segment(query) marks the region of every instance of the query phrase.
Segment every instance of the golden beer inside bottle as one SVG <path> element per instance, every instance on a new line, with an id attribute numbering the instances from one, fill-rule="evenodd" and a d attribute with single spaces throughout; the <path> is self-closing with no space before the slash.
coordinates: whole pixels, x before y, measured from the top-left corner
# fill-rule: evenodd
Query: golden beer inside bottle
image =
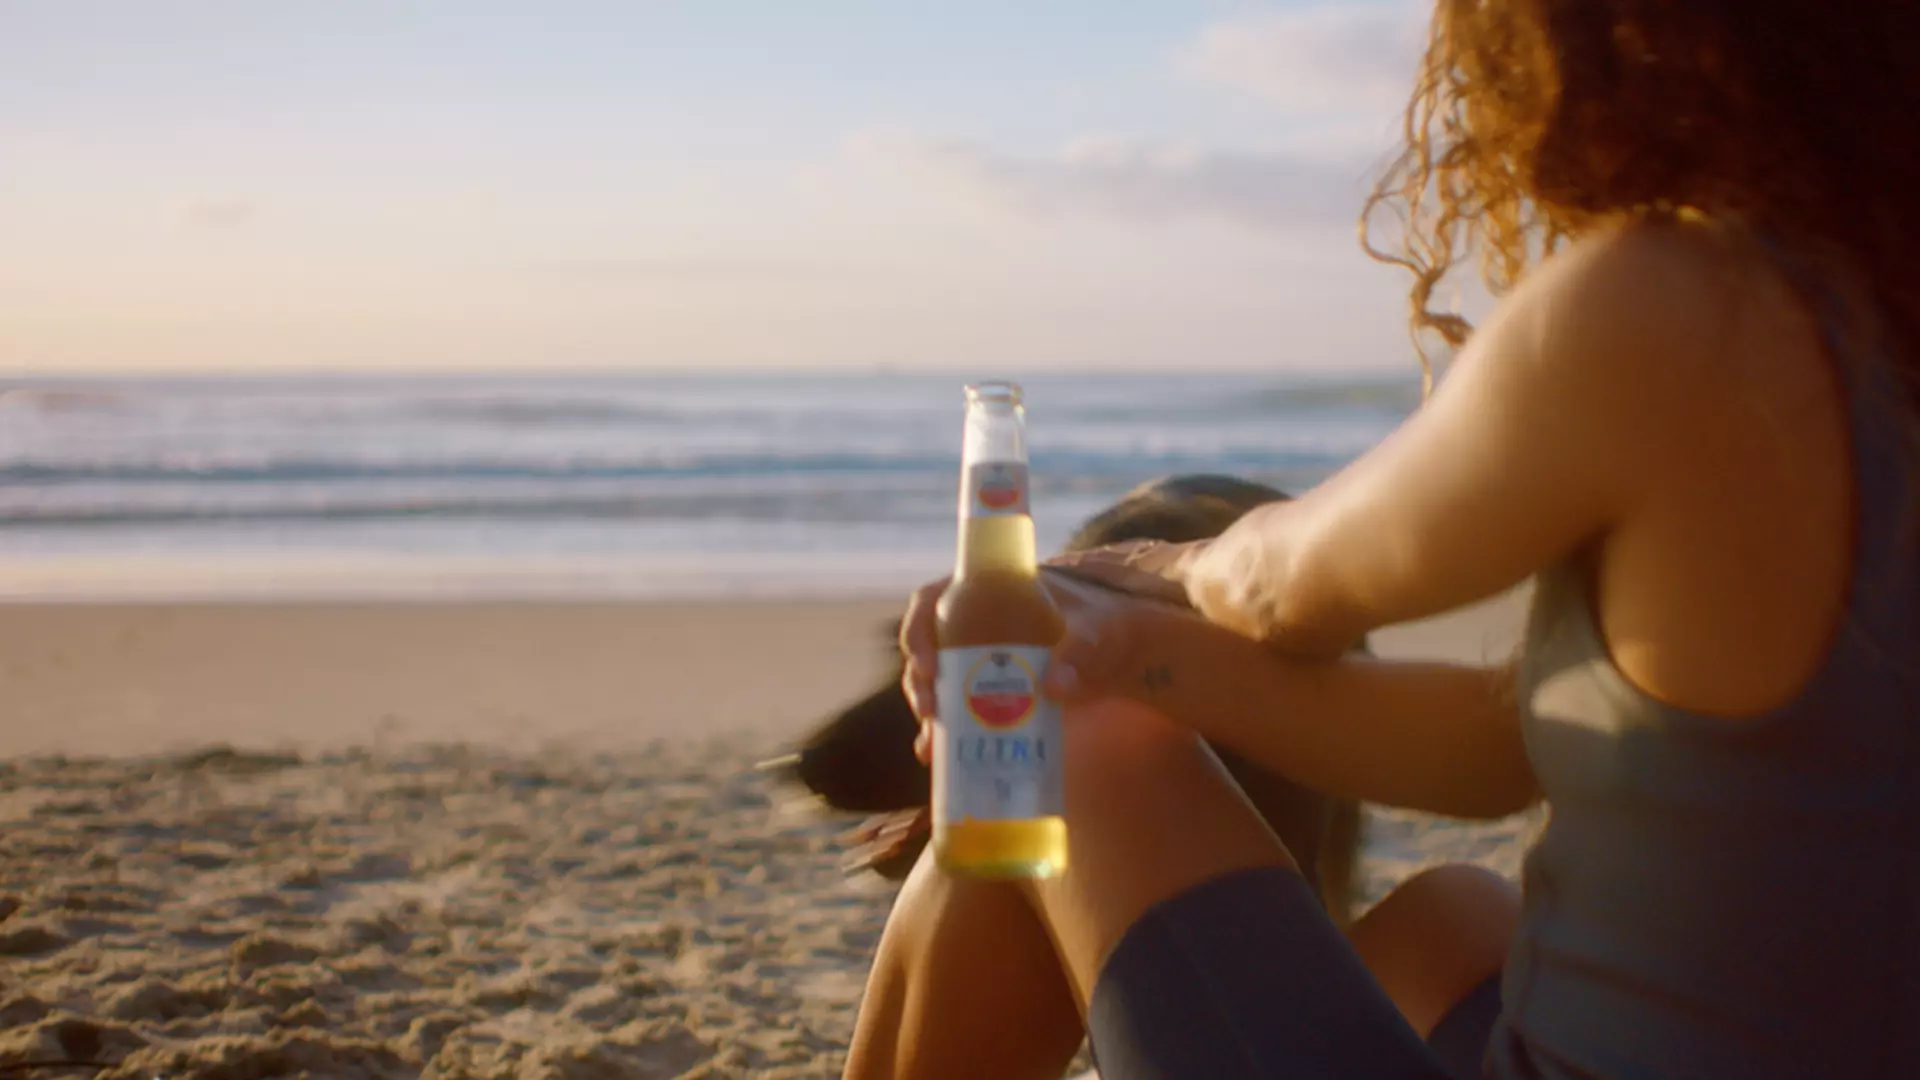
<path id="1" fill-rule="evenodd" d="M 972 820 L 949 823 L 936 833 L 933 843 L 936 862 L 945 871 L 983 878 L 1044 878 L 1062 873 L 1067 867 L 1067 830 L 1064 818 L 1053 816 L 1043 818 L 1007 821 Z"/>
<path id="2" fill-rule="evenodd" d="M 956 578 L 937 606 L 940 647 L 1020 645 L 1052 647 L 1064 632 L 1064 619 L 1039 582 L 1033 521 L 1026 513 L 963 519 Z M 984 878 L 1032 878 L 1056 876 L 1067 868 L 1067 826 L 1058 815 L 1016 820 L 947 820 L 937 812 L 932 846 L 938 866 L 949 872 Z M 937 769 L 951 768 L 949 743 L 943 730 L 936 737 Z"/>

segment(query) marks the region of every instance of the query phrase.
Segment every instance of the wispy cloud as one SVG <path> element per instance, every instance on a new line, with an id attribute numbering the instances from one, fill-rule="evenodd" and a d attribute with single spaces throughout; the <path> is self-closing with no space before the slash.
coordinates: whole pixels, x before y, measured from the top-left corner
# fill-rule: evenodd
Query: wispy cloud
<path id="1" fill-rule="evenodd" d="M 1314 117 L 1391 114 L 1405 103 L 1420 52 L 1430 5 L 1401 0 L 1345 0 L 1304 8 L 1236 17 L 1212 24 L 1174 53 L 1174 70 L 1185 76 L 1245 93 L 1283 112 Z"/>
<path id="2" fill-rule="evenodd" d="M 202 198 L 188 201 L 177 208 L 174 219 L 181 227 L 195 231 L 216 232 L 240 231 L 249 228 L 257 218 L 258 211 L 254 202 L 239 198 Z"/>
<path id="3" fill-rule="evenodd" d="M 1351 224 L 1364 196 L 1368 162 L 1356 158 L 1334 161 L 1293 153 L 1219 150 L 1172 143 L 1120 138 L 1087 138 L 1070 143 L 1051 156 L 1017 156 L 974 142 L 896 135 L 857 138 L 856 153 L 909 167 L 1017 211 L 1045 216 L 1093 215 L 1136 222 L 1215 221 L 1242 227 L 1274 229 Z"/>
<path id="4" fill-rule="evenodd" d="M 1425 32 L 1428 5 L 1420 0 L 1324 0 L 1316 5 L 1239 16 L 1212 23 L 1173 50 L 1171 64 L 1176 74 L 1257 101 L 1285 120 L 1278 127 L 1286 142 L 1253 148 L 1224 148 L 1136 138 L 1082 138 L 1048 154 L 1016 154 L 987 143 L 904 134 L 870 135 L 853 140 L 856 153 L 915 169 L 920 179 L 961 188 L 978 198 L 1031 215 L 1053 217 L 1096 216 L 1138 224 L 1208 221 L 1264 230 L 1353 225 L 1373 176 L 1393 149 L 1396 119 L 1406 102 Z"/>

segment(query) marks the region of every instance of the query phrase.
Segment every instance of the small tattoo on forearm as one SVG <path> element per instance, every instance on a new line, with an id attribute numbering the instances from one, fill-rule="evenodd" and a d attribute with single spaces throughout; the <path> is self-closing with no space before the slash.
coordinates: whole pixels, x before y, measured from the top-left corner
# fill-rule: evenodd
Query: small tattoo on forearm
<path id="1" fill-rule="evenodd" d="M 1171 666 L 1148 666 L 1143 673 L 1143 683 L 1150 692 L 1156 692 L 1170 687 L 1173 681 Z"/>

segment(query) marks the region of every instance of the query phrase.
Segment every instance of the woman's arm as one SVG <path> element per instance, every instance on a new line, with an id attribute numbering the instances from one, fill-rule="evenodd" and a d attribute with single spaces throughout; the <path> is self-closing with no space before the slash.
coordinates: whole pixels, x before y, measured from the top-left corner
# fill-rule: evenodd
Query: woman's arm
<path id="1" fill-rule="evenodd" d="M 1699 448 L 1687 442 L 1708 399 L 1727 392 L 1716 368 L 1726 344 L 1726 261 L 1700 257 L 1701 234 L 1675 227 L 1650 227 L 1586 240 L 1541 265 L 1476 334 L 1430 402 L 1386 440 L 1337 475 L 1296 500 L 1257 509 L 1208 544 L 1147 546 L 1056 560 L 1079 575 L 1150 594 L 1142 576 L 1178 581 L 1195 608 L 1225 634 L 1168 633 L 1160 649 L 1133 654 L 1110 688 L 1135 695 L 1150 669 L 1171 678 L 1157 704 L 1188 725 L 1309 786 L 1389 803 L 1457 813 L 1503 813 L 1533 798 L 1515 707 L 1495 672 L 1434 665 L 1387 665 L 1342 658 L 1371 629 L 1435 614 L 1494 595 L 1635 518 L 1674 463 Z M 907 690 L 920 716 L 931 714 L 935 585 L 916 595 L 903 628 Z M 1088 642 L 1072 635 L 1058 654 L 1076 668 Z M 1091 677 L 1078 692 L 1104 692 Z"/>
<path id="2" fill-rule="evenodd" d="M 1389 437 L 1343 471 L 1294 501 L 1264 506 L 1175 562 L 1192 604 L 1209 618 L 1296 655 L 1338 656 L 1373 628 L 1434 614 L 1496 594 L 1608 532 L 1632 514 L 1681 452 L 1703 393 L 1716 385 L 1708 372 L 1726 326 L 1712 286 L 1702 283 L 1701 237 L 1682 229 L 1650 227 L 1588 240 L 1546 262 L 1509 297 L 1463 351 L 1429 402 Z"/>
<path id="3" fill-rule="evenodd" d="M 1333 661 L 1289 659 L 1242 635 L 1187 614 L 1140 605 L 1102 620 L 1091 634 L 1075 634 L 1055 658 L 1048 684 L 1064 698 L 1119 693 L 1154 707 L 1199 734 L 1283 776 L 1327 794 L 1466 818 L 1498 818 L 1524 809 L 1538 799 L 1538 787 L 1526 756 L 1506 670 L 1437 663 L 1386 661 L 1353 655 Z"/>
<path id="4" fill-rule="evenodd" d="M 1452 814 L 1501 816 L 1537 797 L 1504 672 L 1436 664 L 1383 663 L 1343 656 L 1372 629 L 1442 612 L 1498 593 L 1630 520 L 1683 451 L 1702 397 L 1718 385 L 1709 377 L 1725 322 L 1710 300 L 1727 294 L 1702 284 L 1697 233 L 1653 227 L 1589 240 L 1543 264 L 1476 335 L 1428 405 L 1369 453 L 1305 496 L 1252 511 L 1213 542 L 1148 546 L 1072 560 L 1072 569 L 1135 591 L 1143 573 L 1173 578 L 1212 627 L 1127 617 L 1062 645 L 1063 667 L 1099 667 L 1082 675 L 1088 693 L 1105 686 L 1152 703 L 1201 733 L 1309 786 L 1333 793 Z"/>

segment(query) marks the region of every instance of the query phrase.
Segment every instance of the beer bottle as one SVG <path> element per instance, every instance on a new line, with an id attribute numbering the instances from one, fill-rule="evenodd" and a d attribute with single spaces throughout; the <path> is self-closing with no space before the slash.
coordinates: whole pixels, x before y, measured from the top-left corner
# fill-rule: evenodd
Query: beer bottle
<path id="1" fill-rule="evenodd" d="M 1062 735 L 1058 705 L 1040 696 L 1040 685 L 1050 653 L 1065 631 L 1064 619 L 1040 581 L 1034 526 L 1030 513 L 1024 406 L 1019 385 L 997 381 L 967 386 L 955 574 L 935 610 L 939 659 L 932 773 L 933 845 L 937 864 L 951 873 L 994 878 L 1048 877 L 1066 869 L 1067 833 L 1063 812 Z"/>

